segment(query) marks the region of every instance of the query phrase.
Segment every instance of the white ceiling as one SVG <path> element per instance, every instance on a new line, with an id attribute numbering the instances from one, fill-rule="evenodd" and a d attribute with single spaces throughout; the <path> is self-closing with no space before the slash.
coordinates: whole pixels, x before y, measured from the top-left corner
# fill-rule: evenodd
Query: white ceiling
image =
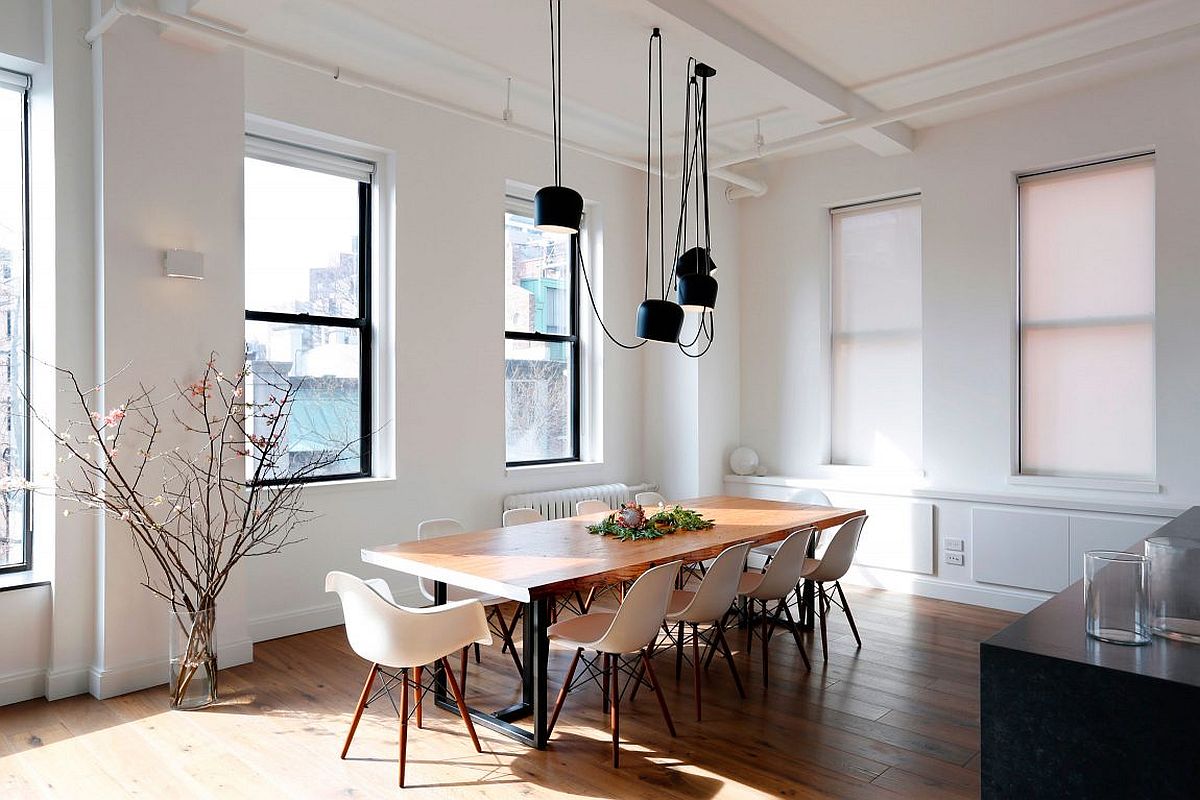
<path id="1" fill-rule="evenodd" d="M 714 65 L 719 73 L 711 83 L 709 120 L 714 161 L 727 154 L 753 156 L 757 119 L 768 146 L 832 123 L 929 100 L 1123 46 L 1135 52 L 1097 59 L 1088 69 L 912 117 L 882 130 L 869 129 L 810 143 L 780 156 L 857 142 L 885 156 L 910 147 L 912 130 L 1200 54 L 1200 8 L 1197 0 L 723 0 L 567 0 L 563 4 L 564 137 L 627 158 L 641 159 L 645 145 L 646 39 L 654 25 L 663 30 L 669 135 L 681 129 L 684 70 L 689 54 Z M 547 0 L 187 0 L 192 16 L 234 28 L 250 39 L 298 51 L 471 110 L 499 117 L 505 105 L 505 78 L 513 77 L 513 119 L 522 125 L 550 130 Z M 1146 47 L 1133 43 L 1176 30 L 1171 46 Z"/>

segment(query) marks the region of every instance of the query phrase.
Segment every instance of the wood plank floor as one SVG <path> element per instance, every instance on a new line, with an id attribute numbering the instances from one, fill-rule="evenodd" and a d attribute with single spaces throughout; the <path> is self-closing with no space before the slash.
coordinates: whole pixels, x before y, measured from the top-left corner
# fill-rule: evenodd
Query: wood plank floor
<path id="1" fill-rule="evenodd" d="M 103 701 L 84 696 L 54 702 L 34 701 L 0 708 L 0 797 L 291 797 L 388 797 L 761 798 L 975 798 L 979 792 L 978 643 L 1014 619 L 1014 614 L 872 590 L 851 589 L 848 593 L 865 645 L 858 651 L 842 616 L 831 616 L 829 663 L 821 663 L 819 638 L 806 638 L 815 669 L 807 674 L 787 633 L 772 640 L 769 689 L 762 689 L 759 644 L 748 659 L 741 631 L 730 635 L 749 698 L 738 698 L 725 665 L 716 658 L 705 676 L 704 723 L 693 720 L 690 665 L 677 683 L 670 655 L 656 661 L 679 736 L 670 739 L 649 691 L 622 705 L 622 767 L 614 771 L 598 689 L 588 685 L 569 697 L 549 750 L 537 753 L 479 727 L 484 753 L 474 753 L 460 719 L 426 704 L 425 730 L 410 728 L 408 790 L 396 789 L 396 715 L 385 699 L 368 708 L 346 761 L 337 758 L 367 666 L 349 650 L 340 627 L 258 644 L 254 663 L 221 672 L 223 704 L 201 712 L 168 712 L 162 687 Z M 512 663 L 497 647 L 484 648 L 482 666 L 471 665 L 467 701 L 482 708 L 508 704 L 518 697 Z M 551 656 L 551 688 L 556 692 L 570 654 L 556 649 Z"/>

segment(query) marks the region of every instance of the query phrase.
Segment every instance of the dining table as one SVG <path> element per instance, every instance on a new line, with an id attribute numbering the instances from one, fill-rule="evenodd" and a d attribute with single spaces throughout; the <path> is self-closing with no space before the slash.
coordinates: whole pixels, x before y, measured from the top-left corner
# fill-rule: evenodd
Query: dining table
<path id="1" fill-rule="evenodd" d="M 824 530 L 865 514 L 863 510 L 719 495 L 680 500 L 670 503 L 697 511 L 713 523 L 711 528 L 693 531 L 681 530 L 652 539 L 624 540 L 590 533 L 587 527 L 603 518 L 603 514 L 585 515 L 363 548 L 360 554 L 364 562 L 433 581 L 435 605 L 446 603 L 447 586 L 455 586 L 511 600 L 524 605 L 523 622 L 521 700 L 491 713 L 468 707 L 474 722 L 540 750 L 547 745 L 549 628 L 555 597 L 634 579 L 654 566 L 675 561 L 694 564 L 714 557 L 730 546 L 750 542 L 756 546 L 778 541 L 799 530 Z M 458 711 L 447 690 L 443 671 L 435 669 L 435 704 L 448 710 Z"/>

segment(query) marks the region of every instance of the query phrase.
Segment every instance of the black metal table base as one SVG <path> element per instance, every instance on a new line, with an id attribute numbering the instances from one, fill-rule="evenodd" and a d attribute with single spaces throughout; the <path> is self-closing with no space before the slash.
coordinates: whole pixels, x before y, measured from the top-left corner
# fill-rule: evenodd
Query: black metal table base
<path id="1" fill-rule="evenodd" d="M 523 618 L 524 635 L 522 645 L 523 655 L 522 698 L 520 702 L 491 713 L 478 710 L 468 705 L 468 710 L 474 722 L 536 749 L 545 749 L 547 742 L 548 697 L 547 672 L 549 644 L 547 634 L 551 611 L 549 598 L 542 597 L 525 604 Z M 457 712 L 457 706 L 447 692 L 445 675 L 438 665 L 435 669 L 435 705 L 446 710 Z M 444 604 L 446 600 L 446 584 L 435 581 L 435 604 Z M 531 719 L 531 729 L 512 724 L 515 720 Z"/>

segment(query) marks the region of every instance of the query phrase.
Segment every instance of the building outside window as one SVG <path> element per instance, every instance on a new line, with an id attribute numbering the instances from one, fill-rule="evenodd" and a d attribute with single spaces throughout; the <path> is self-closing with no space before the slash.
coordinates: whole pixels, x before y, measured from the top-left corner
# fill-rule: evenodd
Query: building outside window
<path id="1" fill-rule="evenodd" d="M 254 136 L 248 136 L 245 180 L 246 357 L 251 369 L 248 391 L 256 402 L 264 402 L 282 386 L 294 386 L 295 393 L 286 435 L 289 450 L 279 468 L 291 472 L 339 453 L 337 460 L 312 475 L 313 481 L 370 476 L 371 472 L 371 236 L 373 163 Z"/>
<path id="2" fill-rule="evenodd" d="M 580 459 L 580 383 L 579 292 L 576 261 L 572 256 L 573 236 L 543 233 L 533 227 L 532 206 L 526 201 L 510 198 L 505 217 L 505 358 L 506 462 L 509 466 L 576 461 Z"/>
<path id="3" fill-rule="evenodd" d="M 28 309 L 26 299 L 28 264 L 28 151 L 27 134 L 29 81 L 26 76 L 0 70 L 0 572 L 29 569 L 31 561 L 31 540 L 28 491 L 21 486 L 29 474 L 28 446 L 29 420 L 25 385 L 28 372 Z"/>

